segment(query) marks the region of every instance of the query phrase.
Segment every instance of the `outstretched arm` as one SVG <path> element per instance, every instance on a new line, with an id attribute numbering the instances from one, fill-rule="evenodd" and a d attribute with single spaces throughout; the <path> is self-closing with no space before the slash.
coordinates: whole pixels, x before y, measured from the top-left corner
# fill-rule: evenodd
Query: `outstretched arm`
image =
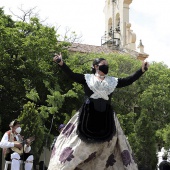
<path id="1" fill-rule="evenodd" d="M 150 65 L 146 62 L 143 62 L 142 64 L 142 68 L 137 71 L 132 75 L 125 78 L 118 78 L 118 83 L 116 87 L 117 88 L 119 88 L 127 86 L 131 84 L 137 80 L 142 76 L 145 71 L 147 71 L 147 70 L 149 66 Z"/>
<path id="2" fill-rule="evenodd" d="M 74 81 L 78 83 L 84 84 L 85 82 L 84 74 L 76 73 L 75 73 L 63 62 L 61 52 L 59 55 L 57 54 L 54 56 L 53 61 L 59 64 L 59 65 L 64 72 Z"/>

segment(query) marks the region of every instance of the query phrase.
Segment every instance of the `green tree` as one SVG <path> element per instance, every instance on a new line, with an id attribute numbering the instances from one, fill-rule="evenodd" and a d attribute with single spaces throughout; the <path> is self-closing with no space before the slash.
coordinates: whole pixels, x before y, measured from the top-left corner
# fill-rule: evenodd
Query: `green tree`
<path id="1" fill-rule="evenodd" d="M 164 128 L 160 129 L 159 128 L 156 132 L 156 138 L 160 146 L 164 146 L 166 150 L 169 150 L 170 146 L 170 124 L 168 124 L 170 123 L 166 124 Z"/>
<path id="2" fill-rule="evenodd" d="M 140 118 L 136 121 L 135 128 L 135 134 L 136 132 L 135 138 L 137 139 L 135 142 L 135 147 L 136 145 L 135 152 L 139 169 L 144 170 L 151 170 L 156 169 L 157 160 L 156 153 L 156 146 L 155 135 L 155 131 L 153 128 L 150 117 L 149 118 L 147 110 L 143 109 L 141 113 Z"/>
<path id="3" fill-rule="evenodd" d="M 45 126 L 44 125 L 43 119 L 42 119 L 40 114 L 37 110 L 36 106 L 34 103 L 28 102 L 28 103 L 24 105 L 23 110 L 20 115 L 19 120 L 21 121 L 22 125 L 23 132 L 21 133 L 24 135 L 24 139 L 26 139 L 29 137 L 35 136 L 35 140 L 32 145 L 32 149 L 31 152 L 33 153 L 34 157 L 35 164 L 38 164 L 39 160 L 39 156 L 42 152 L 43 148 L 45 133 L 47 130 Z M 28 123 L 25 123 L 26 122 Z"/>
<path id="4" fill-rule="evenodd" d="M 64 47 L 67 47 L 69 43 L 65 42 L 58 42 L 57 40 L 55 28 L 42 25 L 37 18 L 31 18 L 29 22 L 18 21 L 16 22 L 12 20 L 10 16 L 5 15 L 2 9 L 0 9 L 0 23 L 0 41 L 2 42 L 0 45 L 0 75 L 1 73 L 0 82 L 0 89 L 1 93 L 0 98 L 1 103 L 0 108 L 0 113 L 4 122 L 2 128 L 2 133 L 4 133 L 8 128 L 9 123 L 15 118 L 19 118 L 21 120 L 25 135 L 38 134 L 42 137 L 37 140 L 35 140 L 33 148 L 36 160 L 38 160 L 42 148 L 45 144 L 44 135 L 48 133 L 51 126 L 51 117 L 54 117 L 58 123 L 64 120 L 64 115 L 60 115 L 57 111 L 61 108 L 63 100 L 61 100 L 60 88 L 58 84 L 58 77 L 55 76 L 59 70 L 52 63 L 52 55 L 54 51 L 58 52 L 67 53 Z M 68 95 L 72 95 L 70 91 L 68 94 L 63 94 L 63 98 Z M 52 104 L 52 97 L 55 100 Z M 36 126 L 38 122 L 41 126 Z M 42 127 L 39 129 L 36 127 Z M 60 106 L 56 106 L 60 104 Z"/>
<path id="5" fill-rule="evenodd" d="M 152 118 L 153 123 L 155 127 L 155 130 L 161 128 L 170 121 L 170 116 L 169 118 L 170 110 L 170 100 L 169 102 L 170 92 L 169 88 L 170 80 L 170 71 L 167 66 L 161 63 L 153 63 L 150 67 L 149 71 L 146 74 L 145 79 L 141 85 L 140 87 L 141 91 L 144 87 L 146 89 L 140 94 L 139 101 L 140 106 L 148 109 L 148 113 Z"/>

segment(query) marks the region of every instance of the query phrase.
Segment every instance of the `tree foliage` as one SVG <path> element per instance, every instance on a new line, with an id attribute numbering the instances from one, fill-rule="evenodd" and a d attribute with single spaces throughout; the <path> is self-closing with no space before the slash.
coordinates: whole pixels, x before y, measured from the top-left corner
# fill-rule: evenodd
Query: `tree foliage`
<path id="1" fill-rule="evenodd" d="M 70 92 L 61 94 L 61 90 L 58 84 L 58 77 L 55 76 L 58 71 L 52 61 L 52 55 L 54 51 L 66 53 L 65 47 L 66 47 L 70 44 L 66 42 L 58 42 L 57 40 L 56 33 L 54 28 L 42 25 L 37 18 L 31 18 L 29 22 L 13 21 L 10 16 L 6 16 L 3 11 L 3 9 L 0 9 L 0 23 L 0 42 L 1 40 L 0 49 L 0 89 L 1 93 L 0 98 L 1 103 L 0 108 L 1 116 L 3 120 L 2 132 L 4 133 L 8 128 L 9 123 L 14 119 L 19 118 L 24 128 L 24 133 L 28 136 L 35 132 L 35 134 L 39 134 L 39 140 L 35 141 L 35 158 L 40 156 L 41 149 L 45 142 L 43 140 L 51 126 L 51 119 L 54 118 L 58 123 L 64 120 L 64 116 L 60 115 L 59 110 L 62 106 L 65 96 L 70 95 Z M 53 128 L 56 133 L 56 127 Z M 42 143 L 38 141 L 42 139 Z M 35 126 L 39 123 L 39 126 Z"/>
<path id="2" fill-rule="evenodd" d="M 153 128 L 153 124 L 152 124 L 149 116 L 148 115 L 147 111 L 144 110 L 146 109 L 143 109 L 139 118 L 136 122 L 135 125 L 135 138 L 138 140 L 134 141 L 135 147 L 134 145 L 135 150 L 135 154 L 137 159 L 139 169 L 142 170 L 151 170 L 156 169 L 157 160 L 156 153 L 156 147 L 155 136 L 155 132 Z"/>

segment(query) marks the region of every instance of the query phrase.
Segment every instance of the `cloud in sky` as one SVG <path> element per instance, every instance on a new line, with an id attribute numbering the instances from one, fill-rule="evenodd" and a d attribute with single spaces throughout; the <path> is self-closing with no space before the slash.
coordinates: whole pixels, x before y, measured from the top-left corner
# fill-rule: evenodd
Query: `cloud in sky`
<path id="1" fill-rule="evenodd" d="M 60 27 L 64 32 L 65 27 L 69 27 L 73 31 L 74 31 L 78 34 L 83 36 L 82 43 L 86 44 L 97 45 L 101 45 L 101 38 L 104 34 L 105 28 L 105 23 L 103 10 L 105 4 L 105 0 L 66 0 L 48 0 L 50 1 L 34 0 L 0 0 L 0 6 L 5 6 L 5 13 L 10 14 L 9 7 L 15 14 L 19 14 L 18 8 L 22 6 L 24 10 L 32 8 L 36 6 L 36 10 L 38 11 L 39 15 L 42 20 L 47 18 L 46 22 L 52 25 L 62 26 Z M 145 52 L 149 54 L 149 57 L 148 61 L 153 61 L 160 62 L 162 61 L 170 67 L 170 32 L 169 34 L 170 26 L 169 24 L 170 20 L 169 15 L 170 9 L 169 11 L 170 1 L 168 0 L 163 0 L 159 1 L 151 0 L 133 0 L 130 6 L 130 17 L 129 21 L 132 25 L 132 29 L 137 37 L 136 45 L 137 47 L 141 38 L 143 43 Z"/>

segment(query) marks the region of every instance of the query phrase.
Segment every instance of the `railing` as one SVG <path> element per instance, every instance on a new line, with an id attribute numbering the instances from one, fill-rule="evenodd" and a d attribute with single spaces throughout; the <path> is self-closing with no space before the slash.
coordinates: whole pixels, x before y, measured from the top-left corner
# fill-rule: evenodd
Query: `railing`
<path id="1" fill-rule="evenodd" d="M 119 38 L 115 38 L 114 35 L 114 31 L 113 33 L 111 32 L 107 33 L 105 33 L 105 35 L 101 37 L 101 46 L 105 46 L 112 49 L 119 49 L 120 45 L 120 39 Z"/>

